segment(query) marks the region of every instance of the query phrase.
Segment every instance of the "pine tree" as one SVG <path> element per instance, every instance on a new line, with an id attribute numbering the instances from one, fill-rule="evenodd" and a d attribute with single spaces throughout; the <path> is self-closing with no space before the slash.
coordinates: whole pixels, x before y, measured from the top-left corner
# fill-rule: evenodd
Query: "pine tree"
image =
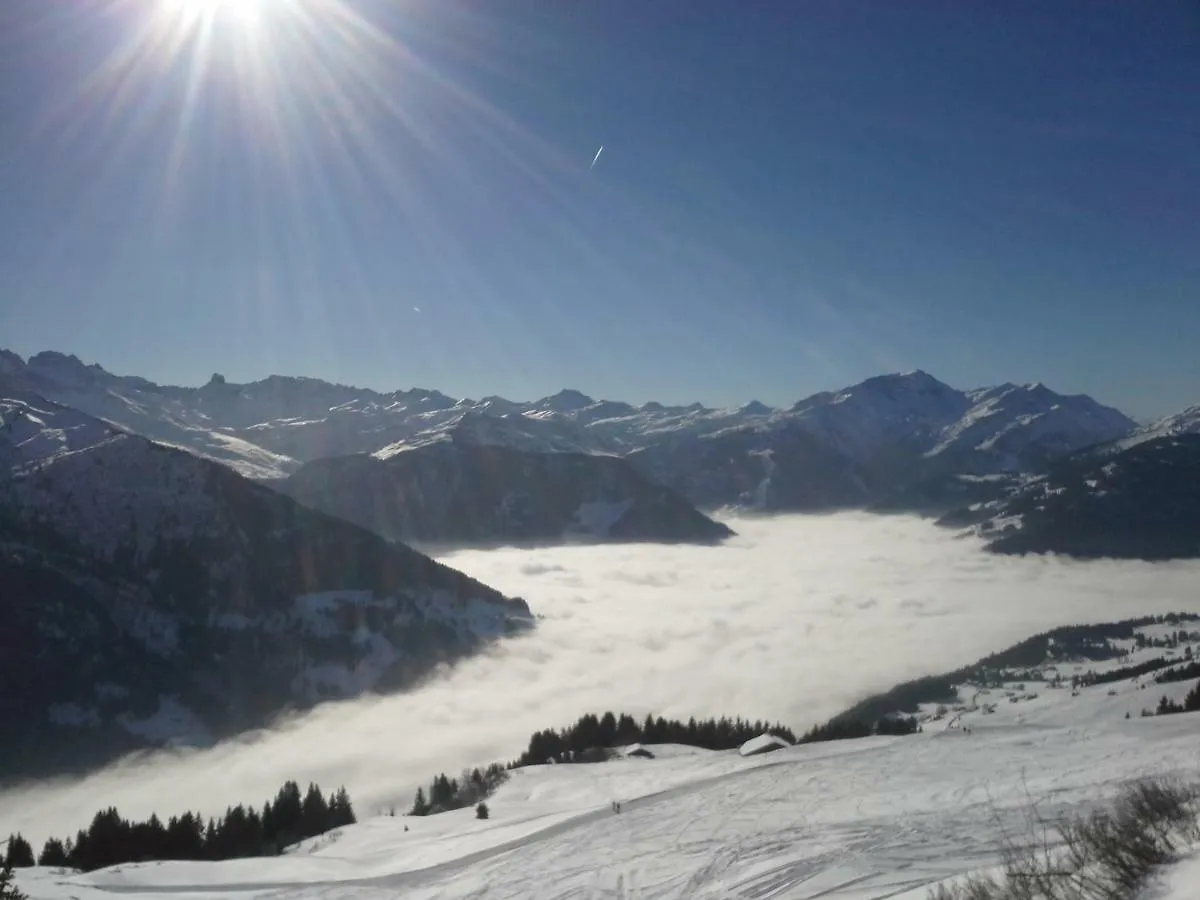
<path id="1" fill-rule="evenodd" d="M 62 841 L 56 838 L 48 838 L 37 860 L 38 866 L 57 867 L 65 867 L 69 865 L 67 851 Z"/>
<path id="2" fill-rule="evenodd" d="M 338 789 L 331 797 L 329 802 L 330 824 L 331 828 L 341 827 L 355 823 L 356 819 L 350 797 L 344 786 Z M 394 806 L 391 811 L 391 816 L 395 815 Z"/>
<path id="3" fill-rule="evenodd" d="M 611 747 L 616 743 L 617 735 L 617 718 L 611 711 L 607 711 L 600 719 L 597 728 L 596 739 L 596 746 L 605 747 Z"/>
<path id="4" fill-rule="evenodd" d="M 426 816 L 429 812 L 429 805 L 426 800 L 425 794 L 422 788 L 418 787 L 415 797 L 413 806 L 410 815 L 417 816 Z"/>
<path id="5" fill-rule="evenodd" d="M 217 828 L 215 821 L 210 817 L 206 826 L 204 839 L 205 857 L 207 860 L 214 861 L 222 859 L 220 834 Z"/>
<path id="6" fill-rule="evenodd" d="M 450 807 L 454 797 L 454 788 L 449 778 L 443 773 L 435 777 L 432 784 L 429 799 L 431 808 L 441 807 L 445 809 Z"/>
<path id="7" fill-rule="evenodd" d="M 9 837 L 4 861 L 6 865 L 12 868 L 20 868 L 31 867 L 35 865 L 35 860 L 33 850 L 30 844 L 19 832 L 18 833 Z"/>
<path id="8" fill-rule="evenodd" d="M 476 815 L 477 819 L 485 820 L 489 818 L 489 809 L 486 803 L 480 802 L 476 808 Z"/>
<path id="9" fill-rule="evenodd" d="M 315 783 L 310 784 L 302 802 L 300 829 L 300 837 L 307 838 L 321 834 L 330 829 L 330 810 L 323 794 Z"/>

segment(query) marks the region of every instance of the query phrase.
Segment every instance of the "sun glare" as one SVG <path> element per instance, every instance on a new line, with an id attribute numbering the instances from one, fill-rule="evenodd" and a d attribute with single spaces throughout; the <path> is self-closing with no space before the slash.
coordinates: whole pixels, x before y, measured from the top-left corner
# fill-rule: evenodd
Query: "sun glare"
<path id="1" fill-rule="evenodd" d="M 270 6 L 277 6 L 281 0 L 160 0 L 163 10 L 184 26 L 197 25 L 231 27 L 246 32 L 257 31 Z"/>
<path id="2" fill-rule="evenodd" d="M 205 23 L 234 25 L 247 30 L 255 29 L 261 24 L 266 8 L 279 0 L 159 0 L 168 11 L 179 17 L 187 24 Z"/>
<path id="3" fill-rule="evenodd" d="M 572 173 L 577 165 L 408 46 L 407 38 L 434 27 L 441 42 L 455 39 L 437 4 L 367 3 L 356 0 L 96 0 L 71 5 L 81 34 L 95 27 L 95 45 L 108 48 L 43 111 L 37 128 L 66 142 L 88 142 L 88 170 L 79 174 L 100 185 L 125 154 L 140 153 L 155 164 L 145 168 L 144 187 L 166 226 L 196 200 L 221 160 L 237 161 L 234 173 L 263 198 L 300 205 L 325 196 L 336 185 L 388 197 L 422 220 L 439 221 L 436 201 L 426 196 L 414 170 L 430 154 L 465 172 L 468 168 L 465 133 L 483 140 L 524 175 L 555 191 L 547 172 Z M 447 253 L 434 231 L 425 228 L 431 253 Z"/>

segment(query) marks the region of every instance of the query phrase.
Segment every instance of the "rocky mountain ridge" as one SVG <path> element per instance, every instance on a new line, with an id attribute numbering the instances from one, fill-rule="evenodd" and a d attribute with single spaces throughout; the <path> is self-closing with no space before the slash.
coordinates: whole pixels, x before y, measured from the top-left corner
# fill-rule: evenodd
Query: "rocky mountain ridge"
<path id="1" fill-rule="evenodd" d="M 1085 396 L 1062 396 L 1037 383 L 959 391 L 921 371 L 879 376 L 840 390 L 818 393 L 782 410 L 754 402 L 728 409 L 598 401 L 572 389 L 529 403 L 491 396 L 475 402 L 424 389 L 381 393 L 312 379 L 275 376 L 245 385 L 230 384 L 218 375 L 200 388 L 163 387 L 133 376 L 118 376 L 60 353 L 46 352 L 25 360 L 9 352 L 0 356 L 0 370 L 10 382 L 117 426 L 225 463 L 251 477 L 280 481 L 313 460 L 370 453 L 383 460 L 404 451 L 444 442 L 507 447 L 533 453 L 586 453 L 624 456 L 648 476 L 676 490 L 701 507 L 737 506 L 765 510 L 807 510 L 903 503 L 914 486 L 938 484 L 954 477 L 1035 474 L 1053 460 L 1088 446 L 1124 439 L 1138 430 L 1132 419 Z M 920 494 L 931 508 L 948 508 L 954 501 L 930 487 Z"/>

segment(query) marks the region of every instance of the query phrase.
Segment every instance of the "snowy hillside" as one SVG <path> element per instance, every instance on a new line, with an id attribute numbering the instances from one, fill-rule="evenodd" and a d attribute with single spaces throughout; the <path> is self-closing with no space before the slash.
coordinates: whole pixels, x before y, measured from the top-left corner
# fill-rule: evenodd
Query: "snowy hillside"
<path id="1" fill-rule="evenodd" d="M 651 478 L 671 487 L 702 507 L 736 506 L 744 509 L 769 511 L 788 510 L 820 511 L 859 507 L 868 504 L 877 489 L 870 472 L 830 446 L 825 440 L 794 422 L 783 421 L 729 428 L 707 436 L 676 435 L 630 454 L 627 459 Z"/>
<path id="2" fill-rule="evenodd" d="M 92 447 L 121 433 L 106 423 L 27 391 L 0 391 L 0 468 L 26 470 L 31 466 Z"/>
<path id="3" fill-rule="evenodd" d="M 440 662 L 471 653 L 488 641 L 530 625 L 528 607 L 403 546 L 393 545 L 358 527 L 315 512 L 224 467 L 132 435 L 111 433 L 102 423 L 36 398 L 5 401 L 0 457 L 8 463 L 0 489 L 0 574 L 6 613 L 0 681 L 23 689 L 0 692 L 0 716 L 24 723 L 17 736 L 0 744 L 0 768 L 9 776 L 31 766 L 46 771 L 109 758 L 118 751 L 175 740 L 202 744 L 221 734 L 261 725 L 283 709 L 324 699 L 402 687 Z"/>
<path id="4" fill-rule="evenodd" d="M 456 413 L 455 417 L 438 425 L 416 433 L 410 438 L 382 447 L 371 455 L 385 460 L 401 452 L 447 443 L 463 446 L 484 447 L 503 447 L 528 453 L 599 453 L 609 449 L 603 440 L 576 423 L 514 412 L 494 413 L 489 410 L 468 410 Z"/>
<path id="5" fill-rule="evenodd" d="M 975 503 L 942 519 L 948 525 L 969 525 L 997 551 L 1010 553 L 1051 552 L 1080 556 L 1155 559 L 1200 557 L 1200 435 L 1184 433 L 1135 443 L 1127 449 L 1084 453 L 1053 465 L 1047 473 L 1006 489 L 1001 498 Z"/>
<path id="6" fill-rule="evenodd" d="M 978 454 L 981 460 L 976 464 L 985 470 L 1006 472 L 1037 470 L 1053 460 L 1096 442 L 1109 440 L 1128 433 L 1133 424 L 1128 417 L 1085 396 L 1067 397 L 1056 394 L 1041 384 L 1006 385 L 969 393 L 973 405 L 953 424 L 942 430 L 938 443 L 928 452 L 928 456 Z"/>
<path id="7" fill-rule="evenodd" d="M 468 809 L 422 818 L 372 818 L 309 841 L 280 858 L 207 863 L 183 862 L 127 864 L 89 874 L 43 869 L 20 870 L 17 883 L 35 900 L 99 900 L 130 894 L 149 899 L 192 893 L 211 898 L 286 896 L 305 898 L 569 898 L 829 898 L 836 900 L 924 899 L 931 885 L 994 866 L 1007 842 L 1029 838 L 1031 806 L 1045 823 L 1098 807 L 1128 783 L 1153 774 L 1200 779 L 1200 762 L 1195 753 L 1197 713 L 1142 718 L 1160 694 L 1181 695 L 1191 683 L 1154 684 L 1150 675 L 1070 688 L 1070 677 L 1101 674 L 1164 654 L 1162 647 L 1138 648 L 1130 641 L 1126 656 L 1103 662 L 1070 658 L 1040 672 L 1000 672 L 995 683 L 960 685 L 958 702 L 924 711 L 924 732 L 903 738 L 876 737 L 796 746 L 757 756 L 654 745 L 655 759 L 626 757 L 603 763 L 528 767 L 516 771 L 489 801 L 490 818 L 482 822 Z M 1162 884 L 1179 886 L 1195 866 L 1165 872 Z M 1172 630 L 1163 625 L 1141 629 L 1149 637 Z"/>
<path id="8" fill-rule="evenodd" d="M 1162 418 L 1152 423 L 1139 428 L 1129 435 L 1113 442 L 1113 447 L 1118 450 L 1128 449 L 1142 443 L 1164 437 L 1200 433 L 1200 405 L 1194 405 L 1180 412 Z"/>
<path id="9" fill-rule="evenodd" d="M 733 505 L 780 510 L 807 510 L 870 505 L 916 483 L 960 475 L 1039 472 L 1052 459 L 1092 444 L 1123 438 L 1136 427 L 1128 418 L 1085 397 L 1060 396 L 1041 385 L 1010 385 L 960 392 L 921 371 L 875 377 L 841 390 L 816 394 L 782 410 L 756 402 L 723 409 L 598 400 L 571 389 L 528 403 L 489 395 L 481 400 L 453 399 L 434 390 L 416 389 L 382 393 L 305 378 L 274 376 L 248 384 L 231 384 L 217 374 L 202 388 L 158 386 L 142 378 L 118 376 L 60 353 L 45 352 L 26 360 L 7 352 L 0 361 L 0 384 L 35 392 L 126 429 L 224 463 L 253 478 L 281 479 L 308 461 L 355 454 L 390 454 L 446 441 L 505 446 L 532 452 L 578 452 L 635 456 L 644 473 L 665 482 L 702 507 Z"/>
<path id="10" fill-rule="evenodd" d="M 686 499 L 665 486 L 651 482 L 622 458 L 578 453 L 540 453 L 458 439 L 439 441 L 403 451 L 327 459 L 308 463 L 278 487 L 309 506 L 371 529 L 389 539 L 455 545 L 502 542 L 559 542 L 567 539 L 709 543 L 732 535 L 730 528 L 701 514 Z"/>

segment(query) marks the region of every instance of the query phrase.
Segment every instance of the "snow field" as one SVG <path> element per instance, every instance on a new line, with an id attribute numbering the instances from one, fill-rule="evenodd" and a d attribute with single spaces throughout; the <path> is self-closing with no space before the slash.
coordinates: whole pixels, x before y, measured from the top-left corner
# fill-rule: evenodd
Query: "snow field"
<path id="1" fill-rule="evenodd" d="M 284 857 L 216 863 L 157 863 L 120 866 L 87 875 L 37 870 L 20 873 L 20 885 L 36 900 L 99 900 L 126 893 L 160 896 L 310 898 L 634 898 L 921 898 L 936 881 L 995 865 L 1003 840 L 1024 835 L 1031 805 L 1046 820 L 1104 802 L 1131 780 L 1155 774 L 1200 778 L 1200 755 L 1194 751 L 1200 716 L 1190 715 L 1123 719 L 1125 709 L 1147 697 L 1190 688 L 1187 682 L 1141 690 L 1130 681 L 1072 691 L 1027 684 L 1037 699 L 998 705 L 995 714 L 967 710 L 957 725 L 903 738 L 877 738 L 799 746 L 756 757 L 665 748 L 656 759 L 619 759 L 607 763 L 532 767 L 518 772 L 488 800 L 492 818 L 481 822 L 470 808 L 426 818 L 376 817 L 301 845 Z M 620 815 L 610 811 L 613 798 L 623 803 Z"/>

